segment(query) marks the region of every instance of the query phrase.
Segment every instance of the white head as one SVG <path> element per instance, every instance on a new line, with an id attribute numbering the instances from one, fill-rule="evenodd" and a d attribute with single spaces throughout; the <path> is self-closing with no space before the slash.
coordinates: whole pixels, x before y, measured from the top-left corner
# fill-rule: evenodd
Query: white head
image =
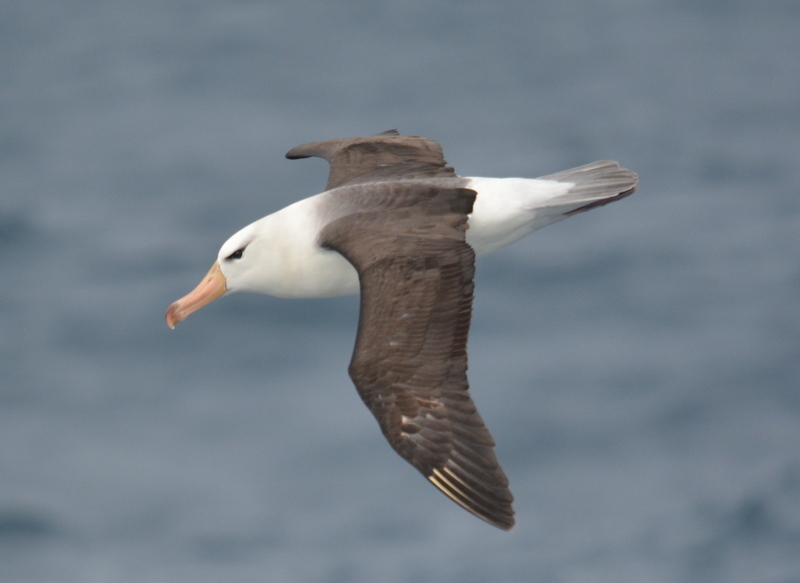
<path id="1" fill-rule="evenodd" d="M 194 290 L 171 305 L 166 314 L 167 324 L 172 328 L 192 313 L 228 292 L 245 291 L 262 292 L 262 282 L 269 271 L 270 263 L 266 260 L 270 255 L 269 238 L 264 236 L 263 224 L 264 218 L 243 228 L 228 239 L 221 247 L 216 260 L 208 273 Z"/>
<path id="2" fill-rule="evenodd" d="M 326 199 L 319 195 L 295 203 L 277 212 L 262 218 L 238 231 L 223 244 L 211 269 L 195 290 L 171 305 L 166 314 L 167 323 L 171 328 L 200 308 L 228 292 L 243 291 L 259 293 L 288 298 L 311 297 L 328 297 L 358 293 L 358 274 L 346 259 L 337 253 L 320 248 L 317 242 L 321 221 L 326 216 L 317 212 L 319 203 Z"/>
<path id="3" fill-rule="evenodd" d="M 243 228 L 228 239 L 221 247 L 218 253 L 217 263 L 222 274 L 225 278 L 227 290 L 232 292 L 237 291 L 250 291 L 247 286 L 248 280 L 252 278 L 253 271 L 258 263 L 256 259 L 261 246 L 257 234 L 256 222 Z"/>

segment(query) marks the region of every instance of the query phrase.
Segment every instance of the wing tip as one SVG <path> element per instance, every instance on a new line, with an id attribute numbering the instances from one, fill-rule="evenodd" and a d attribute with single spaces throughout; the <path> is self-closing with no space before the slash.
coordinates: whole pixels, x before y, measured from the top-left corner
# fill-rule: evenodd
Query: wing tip
<path id="1" fill-rule="evenodd" d="M 302 145 L 291 149 L 285 154 L 285 158 L 290 160 L 303 159 L 308 158 L 313 156 L 314 154 L 307 151 L 307 145 Z"/>
<path id="2" fill-rule="evenodd" d="M 515 525 L 514 512 L 511 502 L 513 498 L 506 488 L 504 499 L 497 497 L 490 499 L 479 495 L 467 484 L 448 468 L 440 469 L 433 469 L 427 478 L 434 486 L 467 511 L 491 525 L 501 530 L 508 532 L 512 530 Z"/>
<path id="3" fill-rule="evenodd" d="M 335 150 L 336 145 L 341 143 L 354 142 L 371 138 L 393 136 L 399 136 L 401 135 L 397 129 L 389 129 L 373 136 L 337 139 L 331 140 L 312 142 L 294 147 L 285 154 L 285 158 L 292 160 L 314 157 L 321 157 L 325 159 Z"/>

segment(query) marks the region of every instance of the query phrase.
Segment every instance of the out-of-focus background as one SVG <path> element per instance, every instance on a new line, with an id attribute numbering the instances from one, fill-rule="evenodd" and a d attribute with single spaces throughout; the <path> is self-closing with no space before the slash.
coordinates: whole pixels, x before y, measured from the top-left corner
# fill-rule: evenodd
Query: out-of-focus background
<path id="1" fill-rule="evenodd" d="M 184 0 L 37 0 L 0 6 L 0 362 L 0 580 L 4 583 L 331 581 L 797 583 L 800 576 L 800 7 L 796 0 L 526 1 L 291 2 Z M 615 159 L 640 174 L 640 190 L 630 199 L 559 223 L 478 263 L 477 294 L 470 346 L 472 394 L 495 438 L 516 499 L 518 525 L 510 535 L 492 528 L 452 504 L 390 450 L 346 375 L 357 319 L 357 297 L 300 302 L 243 295 L 225 297 L 170 332 L 163 322 L 164 309 L 200 281 L 226 237 L 256 218 L 322 189 L 328 171 L 324 161 L 286 162 L 284 151 L 308 141 L 374 133 L 391 128 L 433 137 L 460 175 L 534 177 L 600 159 Z"/>

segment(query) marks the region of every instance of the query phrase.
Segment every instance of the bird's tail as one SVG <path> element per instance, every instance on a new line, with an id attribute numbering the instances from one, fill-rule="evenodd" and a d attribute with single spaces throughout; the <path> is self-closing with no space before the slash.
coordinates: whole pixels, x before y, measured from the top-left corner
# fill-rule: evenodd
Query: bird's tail
<path id="1" fill-rule="evenodd" d="M 586 165 L 538 178 L 540 179 L 574 184 L 566 192 L 550 199 L 545 206 L 558 207 L 576 207 L 571 209 L 565 209 L 564 215 L 569 216 L 619 200 L 633 193 L 636 187 L 638 178 L 636 173 L 620 167 L 618 163 L 613 161 L 598 161 Z"/>

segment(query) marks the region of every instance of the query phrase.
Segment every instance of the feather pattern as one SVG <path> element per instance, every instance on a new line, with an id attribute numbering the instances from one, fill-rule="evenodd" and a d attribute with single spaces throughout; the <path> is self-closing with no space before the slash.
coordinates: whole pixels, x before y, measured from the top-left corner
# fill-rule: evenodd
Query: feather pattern
<path id="1" fill-rule="evenodd" d="M 473 295 L 474 252 L 464 239 L 468 218 L 476 193 L 468 189 L 446 188 L 417 181 L 388 183 L 345 187 L 331 193 L 331 204 L 338 209 L 352 205 L 360 209 L 332 221 L 321 231 L 320 244 L 341 254 L 358 270 L 361 290 L 361 305 L 357 337 L 349 371 L 360 395 L 377 420 L 391 446 L 450 498 L 485 521 L 506 530 L 513 526 L 512 496 L 508 488 L 508 481 L 493 452 L 493 440 L 468 393 L 466 349 Z"/>

